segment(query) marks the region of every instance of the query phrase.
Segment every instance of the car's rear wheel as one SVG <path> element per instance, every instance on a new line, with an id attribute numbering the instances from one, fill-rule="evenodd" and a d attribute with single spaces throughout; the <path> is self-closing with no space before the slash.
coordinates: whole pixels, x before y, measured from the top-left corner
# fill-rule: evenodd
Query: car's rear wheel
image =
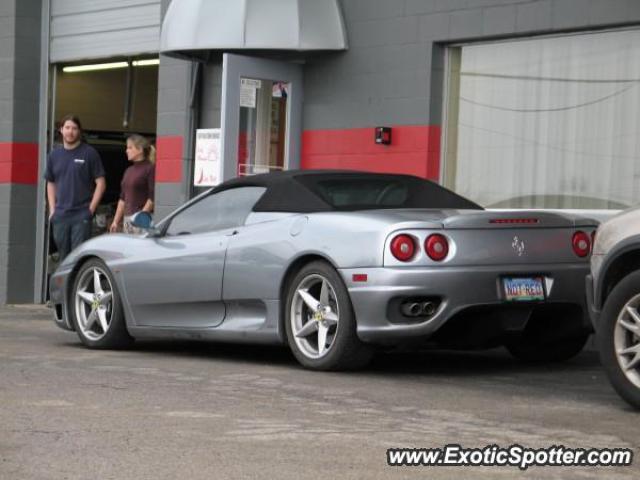
<path id="1" fill-rule="evenodd" d="M 631 405 L 640 409 L 640 272 L 636 272 L 629 275 L 617 284 L 608 297 L 604 305 L 597 330 L 597 339 L 600 357 L 610 382 L 619 395 Z"/>
<path id="2" fill-rule="evenodd" d="M 505 346 L 512 356 L 522 361 L 539 363 L 548 362 L 560 362 L 569 360 L 579 354 L 583 349 L 590 335 L 591 334 L 585 332 L 570 337 L 553 339 L 535 338 L 525 335 L 521 337 L 517 340 L 508 342 Z"/>
<path id="3" fill-rule="evenodd" d="M 113 275 L 105 264 L 100 259 L 91 259 L 82 265 L 75 278 L 70 298 L 71 306 L 70 310 L 75 329 L 82 343 L 91 348 L 103 349 L 127 347 L 133 340 L 127 330 L 120 297 Z"/>
<path id="4" fill-rule="evenodd" d="M 296 359 L 305 367 L 317 370 L 342 370 L 359 368 L 367 364 L 372 357 L 372 349 L 359 340 L 356 333 L 356 319 L 346 287 L 337 272 L 325 262 L 315 261 L 304 266 L 292 279 L 288 285 L 285 307 L 286 311 L 285 327 L 289 345 Z"/>

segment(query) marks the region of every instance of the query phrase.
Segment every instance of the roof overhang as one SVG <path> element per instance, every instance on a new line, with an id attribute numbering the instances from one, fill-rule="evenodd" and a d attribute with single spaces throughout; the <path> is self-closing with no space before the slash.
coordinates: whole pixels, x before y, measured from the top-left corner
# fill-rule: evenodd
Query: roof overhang
<path id="1" fill-rule="evenodd" d="M 162 23 L 160 53 L 181 56 L 200 56 L 205 52 L 243 51 L 288 52 L 336 51 L 348 49 L 343 18 L 338 0 L 173 0 L 169 6 Z"/>

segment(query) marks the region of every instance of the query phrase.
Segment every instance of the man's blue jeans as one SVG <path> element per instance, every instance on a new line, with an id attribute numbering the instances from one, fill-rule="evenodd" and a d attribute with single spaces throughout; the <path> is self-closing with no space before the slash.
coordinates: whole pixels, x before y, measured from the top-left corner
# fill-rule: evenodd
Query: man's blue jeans
<path id="1" fill-rule="evenodd" d="M 53 237 L 59 253 L 60 262 L 74 249 L 83 242 L 89 239 L 91 235 L 92 225 L 92 219 L 90 211 L 88 210 L 72 215 L 66 215 L 58 218 L 55 213 L 51 220 L 51 225 L 53 233 Z"/>

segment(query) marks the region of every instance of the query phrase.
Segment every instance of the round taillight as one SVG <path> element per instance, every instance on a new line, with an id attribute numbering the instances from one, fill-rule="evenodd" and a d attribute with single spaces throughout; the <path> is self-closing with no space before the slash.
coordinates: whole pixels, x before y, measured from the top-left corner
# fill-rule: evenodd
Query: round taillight
<path id="1" fill-rule="evenodd" d="M 444 260 L 447 256 L 449 251 L 449 245 L 447 239 L 443 235 L 437 234 L 432 234 L 426 239 L 425 244 L 425 250 L 427 254 L 432 260 L 436 261 L 440 261 Z"/>
<path id="2" fill-rule="evenodd" d="M 590 253 L 591 245 L 591 239 L 589 235 L 582 231 L 578 231 L 573 234 L 572 240 L 572 244 L 574 252 L 578 257 L 586 257 Z"/>
<path id="3" fill-rule="evenodd" d="M 412 237 L 408 235 L 402 234 L 393 238 L 390 245 L 391 252 L 395 258 L 401 261 L 408 261 L 414 256 L 415 250 L 415 243 Z"/>

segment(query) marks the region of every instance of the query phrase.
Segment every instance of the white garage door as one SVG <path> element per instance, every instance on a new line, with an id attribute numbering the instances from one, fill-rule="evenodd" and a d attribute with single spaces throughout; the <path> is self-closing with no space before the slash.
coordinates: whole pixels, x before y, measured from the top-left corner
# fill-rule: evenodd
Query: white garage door
<path id="1" fill-rule="evenodd" d="M 161 10 L 160 0 L 51 0 L 51 29 L 50 62 L 55 63 L 89 59 L 94 59 L 150 53 L 158 53 L 159 49 Z"/>

